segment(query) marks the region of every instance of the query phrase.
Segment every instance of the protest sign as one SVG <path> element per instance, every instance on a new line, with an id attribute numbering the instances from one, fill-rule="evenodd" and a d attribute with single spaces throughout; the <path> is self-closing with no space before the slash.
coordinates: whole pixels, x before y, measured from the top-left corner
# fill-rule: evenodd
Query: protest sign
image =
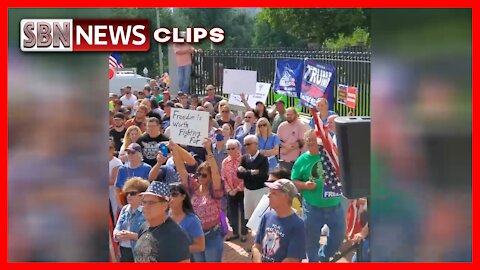
<path id="1" fill-rule="evenodd" d="M 176 108 L 172 108 L 171 113 L 171 120 L 170 135 L 172 139 L 175 143 L 180 144 L 194 146 L 202 146 L 204 139 L 208 137 L 209 116 L 209 112 L 182 109 Z"/>
<path id="2" fill-rule="evenodd" d="M 275 75 L 274 84 L 273 90 L 277 93 L 293 97 L 299 97 L 300 95 L 301 85 L 304 66 L 304 59 L 276 59 Z"/>
<path id="3" fill-rule="evenodd" d="M 267 211 L 271 211 L 271 209 L 269 206 L 269 200 L 268 195 L 263 195 L 263 196 L 249 219 L 247 224 L 246 226 L 251 229 L 258 232 L 258 228 L 260 224 L 262 218 L 265 214 Z"/>
<path id="4" fill-rule="evenodd" d="M 315 107 L 317 99 L 324 97 L 329 101 L 329 109 L 333 109 L 333 89 L 334 75 L 335 69 L 333 65 L 323 64 L 316 60 L 305 60 L 300 97 L 304 105 L 310 107 Z"/>
<path id="5" fill-rule="evenodd" d="M 245 95 L 245 97 L 248 103 L 251 108 L 255 108 L 257 102 L 260 101 L 265 104 L 268 96 L 271 85 L 270 83 L 256 83 L 256 93 L 253 95 Z M 230 94 L 228 102 L 231 105 L 240 106 L 244 107 L 244 105 L 241 101 L 241 99 L 240 95 L 232 94 Z"/>
<path id="6" fill-rule="evenodd" d="M 258 71 L 244 70 L 228 69 L 224 69 L 223 74 L 223 93 L 238 94 L 244 93 L 247 94 L 256 94 L 257 72 Z"/>
<path id="7" fill-rule="evenodd" d="M 355 109 L 356 107 L 356 102 L 358 93 L 358 89 L 355 87 L 350 86 L 347 90 L 347 95 L 345 105 L 350 108 Z"/>
<path id="8" fill-rule="evenodd" d="M 346 85 L 339 84 L 337 88 L 337 103 L 345 105 L 345 101 L 347 97 L 347 92 L 348 86 Z"/>

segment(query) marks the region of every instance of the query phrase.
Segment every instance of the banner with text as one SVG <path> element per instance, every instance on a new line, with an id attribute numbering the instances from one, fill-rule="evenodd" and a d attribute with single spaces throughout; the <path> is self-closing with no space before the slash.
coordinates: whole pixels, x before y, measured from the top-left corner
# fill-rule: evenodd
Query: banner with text
<path id="1" fill-rule="evenodd" d="M 317 99 L 324 97 L 329 101 L 329 109 L 332 110 L 334 105 L 333 94 L 333 89 L 334 75 L 335 69 L 333 65 L 323 64 L 316 60 L 305 59 L 304 71 L 302 81 L 300 97 L 304 106 L 311 107 L 315 107 Z"/>
<path id="2" fill-rule="evenodd" d="M 170 136 L 175 143 L 184 145 L 197 146 L 202 146 L 204 139 L 208 137 L 209 116 L 208 112 L 174 108 L 172 108 L 171 113 L 171 119 Z"/>
<path id="3" fill-rule="evenodd" d="M 277 93 L 293 97 L 300 97 L 301 85 L 302 80 L 302 76 L 304 69 L 304 59 L 276 59 L 275 75 L 274 84 L 273 90 Z"/>

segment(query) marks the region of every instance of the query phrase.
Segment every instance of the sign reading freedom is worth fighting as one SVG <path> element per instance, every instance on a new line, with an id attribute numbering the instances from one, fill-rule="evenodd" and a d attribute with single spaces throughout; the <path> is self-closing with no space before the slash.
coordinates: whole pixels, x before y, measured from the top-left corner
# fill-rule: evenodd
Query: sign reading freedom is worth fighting
<path id="1" fill-rule="evenodd" d="M 184 109 L 172 108 L 171 113 L 170 136 L 175 143 L 184 145 L 197 146 L 202 147 L 204 139 L 208 137 L 209 116 L 208 112 L 188 110 Z"/>

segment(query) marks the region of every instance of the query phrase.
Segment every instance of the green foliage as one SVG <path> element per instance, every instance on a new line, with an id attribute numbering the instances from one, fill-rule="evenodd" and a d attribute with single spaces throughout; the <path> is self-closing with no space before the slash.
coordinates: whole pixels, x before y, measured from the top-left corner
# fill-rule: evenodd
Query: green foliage
<path id="1" fill-rule="evenodd" d="M 355 46 L 370 46 L 370 35 L 365 28 L 356 28 L 352 34 L 348 36 L 342 33 L 336 38 L 327 39 L 324 44 L 325 47 L 331 49 L 342 49 L 346 47 Z"/>
<path id="2" fill-rule="evenodd" d="M 369 15 L 367 10 L 361 9 L 336 9 L 332 8 L 312 9 L 295 9 L 291 8 L 287 9 L 267 8 L 261 11 L 262 19 L 266 21 L 274 30 L 283 31 L 292 36 L 300 40 L 310 43 L 321 45 L 328 39 L 337 38 L 340 34 L 351 35 L 357 27 L 368 29 L 369 23 L 368 19 Z"/>

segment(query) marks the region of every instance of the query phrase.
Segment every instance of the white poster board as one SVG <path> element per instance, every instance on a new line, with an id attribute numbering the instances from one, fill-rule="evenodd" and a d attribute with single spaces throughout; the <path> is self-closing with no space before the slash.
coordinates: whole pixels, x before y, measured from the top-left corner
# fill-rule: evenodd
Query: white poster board
<path id="1" fill-rule="evenodd" d="M 249 95 L 247 99 L 247 101 L 251 108 L 255 108 L 257 102 L 260 101 L 265 104 L 266 104 L 266 102 L 271 85 L 270 83 L 257 83 L 256 86 L 256 93 L 253 95 Z"/>
<path id="2" fill-rule="evenodd" d="M 257 232 L 262 218 L 268 210 L 269 211 L 273 211 L 269 206 L 269 200 L 268 195 L 263 195 L 263 196 L 258 204 L 255 209 L 253 213 L 249 219 L 247 224 L 245 225 L 249 228 Z"/>
<path id="3" fill-rule="evenodd" d="M 228 69 L 224 69 L 223 74 L 223 93 L 235 94 L 239 94 L 243 93 L 248 94 L 256 94 L 257 72 L 258 71 L 244 70 Z"/>
<path id="4" fill-rule="evenodd" d="M 271 85 L 270 83 L 265 83 L 257 82 L 256 85 L 256 93 L 253 95 L 246 95 L 245 97 L 250 107 L 253 109 L 255 108 L 257 102 L 260 101 L 265 104 L 266 104 L 266 102 Z M 228 102 L 231 105 L 239 106 L 244 107 L 244 105 L 241 101 L 240 95 L 234 94 L 230 94 Z"/>
<path id="5" fill-rule="evenodd" d="M 194 146 L 198 146 L 202 147 L 204 139 L 208 137 L 209 116 L 208 112 L 183 109 L 175 108 L 171 108 L 170 131 L 170 137 L 174 142 L 178 144 Z"/>

